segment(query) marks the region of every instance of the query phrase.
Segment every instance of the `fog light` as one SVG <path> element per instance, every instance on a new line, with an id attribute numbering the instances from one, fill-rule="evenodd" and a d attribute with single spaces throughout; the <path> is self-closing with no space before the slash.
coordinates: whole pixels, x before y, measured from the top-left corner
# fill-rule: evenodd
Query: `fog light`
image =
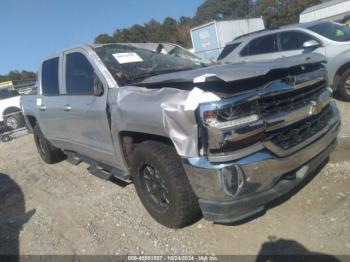
<path id="1" fill-rule="evenodd" d="M 221 169 L 220 171 L 221 175 L 221 179 L 223 186 L 223 188 L 228 195 L 235 196 L 238 194 L 243 184 L 243 179 L 241 175 L 237 171 L 236 167 L 232 166 L 230 167 L 226 167 Z"/>

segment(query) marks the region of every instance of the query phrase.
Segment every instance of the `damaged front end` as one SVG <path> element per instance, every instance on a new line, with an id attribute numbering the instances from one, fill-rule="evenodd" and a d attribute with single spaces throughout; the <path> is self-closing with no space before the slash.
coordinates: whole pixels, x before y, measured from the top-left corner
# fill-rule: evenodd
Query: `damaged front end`
<path id="1" fill-rule="evenodd" d="M 112 116 L 111 123 L 112 134 L 119 134 L 123 132 L 152 135 L 169 138 L 183 161 L 183 165 L 191 185 L 196 195 L 205 218 L 219 222 L 228 223 L 237 221 L 263 210 L 268 202 L 288 192 L 299 184 L 311 173 L 317 169 L 335 147 L 340 125 L 340 117 L 336 105 L 331 99 L 332 91 L 328 86 L 327 73 L 324 67 L 324 57 L 316 54 L 307 54 L 261 63 L 219 64 L 204 66 L 200 63 L 186 60 L 191 67 L 183 67 L 183 58 L 177 60 L 170 56 L 163 57 L 158 51 L 151 52 L 118 45 L 108 45 L 94 48 L 95 50 L 121 88 L 110 88 L 108 105 Z M 118 160 L 123 158 L 124 154 L 118 138 L 114 140 Z M 116 53 L 118 58 L 125 53 L 130 61 L 117 63 L 115 57 Z M 158 69 L 154 70 L 154 60 Z M 136 60 L 138 66 L 133 65 Z"/>
<path id="2" fill-rule="evenodd" d="M 266 203 L 289 191 L 299 184 L 325 160 L 336 145 L 336 139 L 340 126 L 340 116 L 334 101 L 331 101 L 332 91 L 328 86 L 326 70 L 320 62 L 299 65 L 277 72 L 270 72 L 277 78 L 262 87 L 253 89 L 236 96 L 225 98 L 219 101 L 204 103 L 200 104 L 196 112 L 199 125 L 199 157 L 184 159 L 184 166 L 193 187 L 198 197 L 204 215 L 207 219 L 226 223 L 236 221 L 263 210 Z"/>
<path id="3" fill-rule="evenodd" d="M 199 150 L 205 154 L 210 162 L 225 162 L 238 159 L 267 147 L 280 156 L 285 156 L 296 151 L 294 147 L 307 138 L 317 133 L 329 120 L 326 113 L 320 114 L 329 103 L 332 95 L 332 90 L 327 86 L 326 71 L 322 66 L 318 69 L 294 76 L 290 76 L 271 82 L 263 88 L 241 95 L 211 103 L 201 104 L 197 113 L 201 124 L 202 148 Z M 301 130 L 303 125 L 294 128 L 290 126 L 306 118 L 311 118 L 319 114 L 319 121 L 305 130 Z"/>

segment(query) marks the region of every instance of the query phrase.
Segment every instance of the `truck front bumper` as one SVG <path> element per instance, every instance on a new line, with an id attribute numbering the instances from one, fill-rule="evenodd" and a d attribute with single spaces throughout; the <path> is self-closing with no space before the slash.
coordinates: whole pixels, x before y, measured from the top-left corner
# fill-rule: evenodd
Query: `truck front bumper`
<path id="1" fill-rule="evenodd" d="M 184 167 L 192 187 L 199 200 L 200 206 L 205 219 L 222 223 L 231 223 L 236 222 L 251 216 L 264 210 L 267 204 L 273 200 L 287 193 L 300 184 L 307 177 L 321 166 L 335 148 L 340 127 L 340 117 L 337 110 L 333 119 L 322 136 L 290 156 L 281 158 L 276 156 L 268 150 L 263 150 L 233 162 L 211 163 L 204 157 L 183 159 Z M 233 191 L 231 187 L 236 187 Z"/>

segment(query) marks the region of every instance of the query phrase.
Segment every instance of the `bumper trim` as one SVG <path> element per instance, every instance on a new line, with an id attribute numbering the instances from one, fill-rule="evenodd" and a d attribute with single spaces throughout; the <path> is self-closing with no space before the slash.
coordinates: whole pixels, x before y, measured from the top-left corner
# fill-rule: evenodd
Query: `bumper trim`
<path id="1" fill-rule="evenodd" d="M 199 202 L 204 218 L 208 220 L 220 223 L 232 223 L 237 222 L 261 212 L 265 210 L 266 204 L 284 195 L 302 183 L 306 177 L 315 171 L 328 157 L 331 152 L 335 149 L 338 140 L 334 140 L 331 144 L 318 155 L 295 171 L 295 178 L 292 180 L 282 179 L 276 183 L 273 187 L 265 191 L 246 196 L 240 199 L 229 201 L 215 201 L 199 199 Z"/>

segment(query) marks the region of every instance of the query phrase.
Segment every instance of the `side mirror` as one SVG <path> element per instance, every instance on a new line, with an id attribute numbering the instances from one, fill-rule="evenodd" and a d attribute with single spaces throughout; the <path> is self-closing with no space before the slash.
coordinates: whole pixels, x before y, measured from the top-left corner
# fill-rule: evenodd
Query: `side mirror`
<path id="1" fill-rule="evenodd" d="M 314 40 L 310 40 L 303 43 L 303 45 L 304 48 L 316 48 L 320 46 L 320 43 L 318 41 Z"/>
<path id="2" fill-rule="evenodd" d="M 102 96 L 104 93 L 104 89 L 103 84 L 97 76 L 95 74 L 94 79 L 94 95 L 97 96 Z"/>

